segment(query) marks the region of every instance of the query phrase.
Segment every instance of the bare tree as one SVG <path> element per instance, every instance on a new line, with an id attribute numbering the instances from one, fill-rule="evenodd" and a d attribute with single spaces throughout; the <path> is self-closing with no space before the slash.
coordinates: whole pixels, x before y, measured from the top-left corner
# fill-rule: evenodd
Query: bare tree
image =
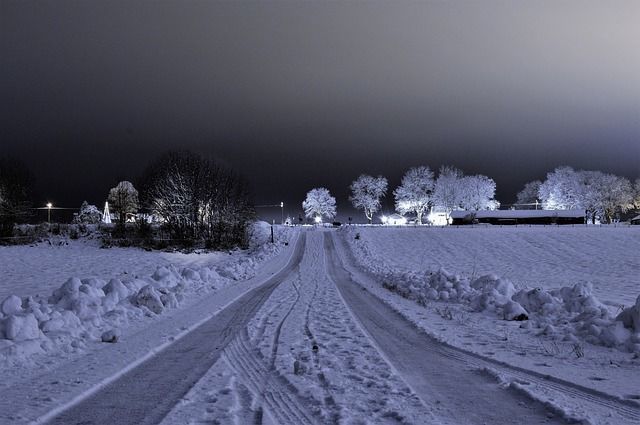
<path id="1" fill-rule="evenodd" d="M 141 183 L 143 190 L 143 204 L 163 222 L 164 226 L 176 239 L 189 240 L 204 240 L 216 247 L 246 246 L 247 241 L 247 229 L 249 222 L 255 218 L 255 211 L 250 199 L 248 187 L 244 179 L 231 171 L 218 166 L 215 162 L 188 151 L 178 151 L 163 154 L 146 168 Z"/>
<path id="2" fill-rule="evenodd" d="M 303 201 L 302 206 L 305 212 L 306 217 L 311 218 L 321 219 L 323 216 L 333 220 L 336 214 L 336 200 L 330 193 L 328 189 L 322 187 L 320 188 L 314 188 L 307 193 L 305 201 Z"/>
<path id="3" fill-rule="evenodd" d="M 412 213 L 416 214 L 418 224 L 422 224 L 422 216 L 428 210 L 431 203 L 434 187 L 434 174 L 428 166 L 421 166 L 411 168 L 406 172 L 402 179 L 400 186 L 395 189 L 394 193 L 396 210 L 401 214 Z"/>
<path id="4" fill-rule="evenodd" d="M 132 183 L 128 181 L 121 181 L 118 185 L 109 191 L 108 200 L 112 208 L 118 215 L 119 219 L 119 223 L 123 225 L 126 222 L 127 214 L 134 214 L 138 212 L 139 207 L 138 196 L 138 192 L 134 187 Z"/>
<path id="5" fill-rule="evenodd" d="M 381 176 L 375 177 L 362 174 L 356 180 L 352 182 L 350 188 L 352 192 L 350 199 L 355 208 L 363 210 L 366 217 L 371 224 L 374 214 L 379 210 L 381 205 L 380 200 L 386 193 L 388 184 L 387 179 Z"/>
<path id="6" fill-rule="evenodd" d="M 460 206 L 463 191 L 461 182 L 463 175 L 462 171 L 452 166 L 441 166 L 438 177 L 435 183 L 434 194 L 433 200 L 435 205 L 442 207 L 445 211 L 447 220 L 449 220 L 451 212 Z"/>

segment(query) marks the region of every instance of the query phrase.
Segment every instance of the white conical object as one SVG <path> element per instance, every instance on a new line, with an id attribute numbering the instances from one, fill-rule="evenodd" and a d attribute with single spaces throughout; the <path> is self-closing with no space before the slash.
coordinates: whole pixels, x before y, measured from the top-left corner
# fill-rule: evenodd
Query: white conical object
<path id="1" fill-rule="evenodd" d="M 102 220 L 103 223 L 110 224 L 112 223 L 110 214 L 108 200 L 105 204 Z"/>

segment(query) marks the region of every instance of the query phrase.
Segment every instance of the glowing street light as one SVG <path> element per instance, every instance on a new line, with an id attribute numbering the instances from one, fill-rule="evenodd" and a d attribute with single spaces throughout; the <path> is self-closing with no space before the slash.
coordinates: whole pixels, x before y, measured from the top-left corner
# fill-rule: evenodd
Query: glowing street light
<path id="1" fill-rule="evenodd" d="M 51 202 L 47 203 L 46 205 L 48 213 L 48 223 L 50 223 L 51 210 L 53 206 Z"/>
<path id="2" fill-rule="evenodd" d="M 320 222 L 321 224 L 322 220 L 321 216 L 316 216 L 315 219 L 315 223 L 319 224 Z"/>
<path id="3" fill-rule="evenodd" d="M 383 224 L 387 224 L 388 218 L 386 215 L 382 215 L 380 218 L 380 219 Z"/>
<path id="4" fill-rule="evenodd" d="M 284 202 L 281 201 L 280 205 L 281 209 L 281 224 L 284 225 Z"/>

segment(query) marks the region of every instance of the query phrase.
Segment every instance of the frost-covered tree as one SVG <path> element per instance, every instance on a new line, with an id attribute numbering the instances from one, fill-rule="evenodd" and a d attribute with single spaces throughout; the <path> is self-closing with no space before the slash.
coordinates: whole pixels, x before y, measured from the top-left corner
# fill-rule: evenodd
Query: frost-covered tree
<path id="1" fill-rule="evenodd" d="M 433 198 L 433 202 L 435 206 L 439 206 L 445 210 L 447 220 L 449 220 L 451 212 L 455 209 L 459 207 L 462 199 L 463 189 L 462 182 L 463 174 L 461 170 L 451 166 L 441 166 L 438 177 L 435 183 Z"/>
<path id="2" fill-rule="evenodd" d="M 581 171 L 584 188 L 582 194 L 582 206 L 594 216 L 598 216 L 604 221 L 610 223 L 618 212 L 626 212 L 633 204 L 633 187 L 628 179 L 610 174 L 606 174 L 598 171 Z"/>
<path id="3" fill-rule="evenodd" d="M 99 224 L 102 218 L 102 214 L 100 210 L 94 205 L 88 204 L 88 202 L 84 201 L 81 206 L 78 214 L 74 217 L 73 222 L 79 224 Z"/>
<path id="4" fill-rule="evenodd" d="M 604 221 L 610 222 L 618 212 L 624 212 L 633 206 L 633 187 L 628 179 L 599 171 L 593 171 L 575 170 L 569 167 L 559 167 L 549 174 L 540 187 L 539 194 L 545 209 L 582 209 L 586 211 L 587 217 L 594 221 L 598 217 Z"/>
<path id="5" fill-rule="evenodd" d="M 635 179 L 634 188 L 633 208 L 637 210 L 640 209 L 640 178 Z"/>
<path id="6" fill-rule="evenodd" d="M 461 198 L 460 205 L 463 209 L 471 211 L 488 210 L 494 210 L 500 205 L 494 198 L 495 196 L 496 184 L 494 180 L 484 175 L 475 175 L 471 176 L 465 176 L 460 179 L 461 191 Z"/>
<path id="7" fill-rule="evenodd" d="M 582 195 L 584 188 L 581 182 L 582 176 L 572 168 L 568 166 L 563 166 L 555 168 L 555 170 L 547 174 L 546 179 L 540 186 L 539 191 L 539 196 L 545 209 L 577 209 L 582 208 Z"/>
<path id="8" fill-rule="evenodd" d="M 350 187 L 352 194 L 349 198 L 355 208 L 363 210 L 366 217 L 371 224 L 373 218 L 373 214 L 379 210 L 381 205 L 380 200 L 386 193 L 388 184 L 387 179 L 381 176 L 375 177 L 362 174 L 353 182 Z"/>
<path id="9" fill-rule="evenodd" d="M 322 187 L 320 188 L 314 188 L 307 193 L 305 201 L 303 201 L 302 206 L 305 212 L 306 217 L 310 218 L 325 217 L 332 220 L 336 214 L 336 200 L 330 193 L 328 189 Z"/>
<path id="10" fill-rule="evenodd" d="M 537 205 L 541 203 L 541 201 L 538 194 L 540 186 L 543 183 L 539 180 L 535 180 L 525 184 L 524 188 L 517 194 L 517 209 L 536 209 Z"/>
<path id="11" fill-rule="evenodd" d="M 394 190 L 395 202 L 395 208 L 400 214 L 415 213 L 418 224 L 422 224 L 422 216 L 428 211 L 432 198 L 434 187 L 434 174 L 428 166 L 417 166 L 409 169 L 402 178 L 401 185 Z"/>
<path id="12" fill-rule="evenodd" d="M 138 196 L 138 192 L 134 187 L 132 183 L 128 181 L 122 181 L 115 187 L 109 190 L 108 201 L 110 203 L 110 207 L 118 214 L 119 219 L 119 223 L 124 224 L 126 221 L 127 214 L 134 214 L 138 212 L 139 207 Z"/>

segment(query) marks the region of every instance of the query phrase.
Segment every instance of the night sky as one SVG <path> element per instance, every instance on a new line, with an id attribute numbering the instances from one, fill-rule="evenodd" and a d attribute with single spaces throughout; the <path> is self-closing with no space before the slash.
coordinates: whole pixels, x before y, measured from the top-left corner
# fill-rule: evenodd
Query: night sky
<path id="1" fill-rule="evenodd" d="M 38 200 L 76 208 L 85 199 L 100 206 L 119 179 L 135 180 L 149 160 L 166 149 L 188 149 L 210 156 L 243 173 L 250 180 L 256 204 L 287 203 L 287 212 L 297 215 L 307 189 L 325 185 L 337 198 L 342 220 L 348 214 L 348 184 L 362 172 L 388 176 L 392 190 L 409 166 L 453 164 L 469 174 L 483 173 L 497 180 L 499 201 L 510 203 L 523 184 L 562 164 L 606 171 L 634 178 L 640 175 L 640 11 L 639 1 L 460 1 L 311 3 L 259 2 L 74 1 L 0 1 L 0 153 L 22 158 L 36 174 Z"/>

